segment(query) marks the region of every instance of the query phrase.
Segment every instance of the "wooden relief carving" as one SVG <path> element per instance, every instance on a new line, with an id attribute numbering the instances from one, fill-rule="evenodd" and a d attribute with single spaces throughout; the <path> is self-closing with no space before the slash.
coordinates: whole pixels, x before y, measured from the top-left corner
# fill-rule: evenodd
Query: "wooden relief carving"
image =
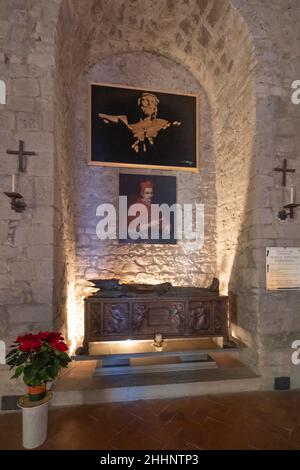
<path id="1" fill-rule="evenodd" d="M 214 328 L 216 332 L 223 332 L 226 328 L 225 329 L 226 323 L 226 305 L 223 303 L 219 302 L 215 302 L 214 305 Z"/>
<path id="2" fill-rule="evenodd" d="M 191 332 L 202 332 L 206 331 L 210 329 L 211 303 L 203 302 L 199 302 L 190 310 L 189 327 Z"/>
<path id="3" fill-rule="evenodd" d="M 103 326 L 104 330 L 104 334 L 110 334 L 125 335 L 129 333 L 129 327 L 128 308 L 127 304 L 120 304 L 117 303 L 113 304 L 106 304 L 104 307 L 104 324 Z"/>
<path id="4" fill-rule="evenodd" d="M 91 333 L 92 337 L 101 337 L 102 333 L 101 316 L 101 305 L 97 304 L 91 304 L 90 308 L 91 310 L 90 319 L 91 317 Z"/>
<path id="5" fill-rule="evenodd" d="M 179 333 L 183 331 L 184 329 L 184 312 L 183 305 L 181 304 L 173 304 L 169 309 L 170 329 L 172 334 L 173 333 Z"/>
<path id="6" fill-rule="evenodd" d="M 148 309 L 146 305 L 139 304 L 134 306 L 134 310 L 133 314 L 132 325 L 133 333 L 136 334 L 140 332 L 143 326 L 143 324 L 146 318 Z"/>

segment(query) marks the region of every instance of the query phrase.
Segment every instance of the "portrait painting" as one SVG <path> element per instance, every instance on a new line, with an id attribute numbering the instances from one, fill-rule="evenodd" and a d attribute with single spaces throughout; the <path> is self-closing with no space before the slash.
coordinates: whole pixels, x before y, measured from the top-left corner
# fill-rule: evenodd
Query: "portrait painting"
<path id="1" fill-rule="evenodd" d="M 180 94 L 94 83 L 89 83 L 89 90 L 88 163 L 92 165 L 121 167 L 148 168 L 189 171 L 199 172 L 198 157 L 198 97 L 194 95 Z"/>
<path id="2" fill-rule="evenodd" d="M 126 243 L 172 244 L 176 244 L 175 231 L 175 217 L 172 208 L 176 202 L 176 176 L 170 176 L 142 175 L 136 174 L 119 174 L 119 243 Z"/>

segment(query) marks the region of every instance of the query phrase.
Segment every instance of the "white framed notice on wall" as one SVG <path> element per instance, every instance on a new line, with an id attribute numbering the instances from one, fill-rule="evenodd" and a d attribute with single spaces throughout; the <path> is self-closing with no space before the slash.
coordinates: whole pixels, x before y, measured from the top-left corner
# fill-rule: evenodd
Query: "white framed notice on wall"
<path id="1" fill-rule="evenodd" d="M 300 248 L 290 247 L 266 247 L 266 290 L 270 291 L 285 290 L 300 290 Z"/>

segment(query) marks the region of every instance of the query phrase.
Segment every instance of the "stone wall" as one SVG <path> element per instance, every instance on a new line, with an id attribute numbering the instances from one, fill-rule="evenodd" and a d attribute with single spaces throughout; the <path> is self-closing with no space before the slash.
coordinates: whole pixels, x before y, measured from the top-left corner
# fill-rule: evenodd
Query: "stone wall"
<path id="1" fill-rule="evenodd" d="M 278 1 L 272 3 L 272 9 L 269 2 L 260 2 L 259 8 L 255 8 L 258 2 L 253 1 L 233 2 L 242 7 L 244 17 L 251 28 L 255 41 L 257 65 L 256 69 L 257 123 L 255 148 L 256 156 L 252 164 L 249 194 L 245 221 L 244 242 L 245 246 L 252 245 L 242 267 L 243 277 L 247 280 L 255 275 L 251 291 L 257 302 L 257 336 L 256 347 L 258 356 L 257 367 L 264 378 L 267 387 L 273 387 L 273 376 L 290 376 L 293 387 L 300 387 L 299 366 L 293 366 L 291 362 L 291 342 L 300 338 L 300 326 L 299 322 L 300 300 L 299 292 L 286 292 L 274 293 L 265 291 L 265 246 L 300 246 L 300 214 L 298 213 L 295 220 L 279 221 L 277 215 L 283 204 L 289 202 L 289 188 L 292 184 L 297 188 L 298 200 L 300 195 L 300 160 L 298 154 L 300 143 L 299 129 L 300 107 L 291 103 L 291 83 L 300 76 L 299 47 L 299 35 L 296 33 L 300 18 L 300 3 L 294 0 L 284 2 Z M 281 187 L 281 175 L 273 171 L 274 167 L 281 166 L 284 158 L 288 158 L 289 166 L 298 170 L 294 176 L 289 175 L 286 189 Z M 240 311 L 246 303 L 248 297 L 246 293 L 240 296 Z M 249 311 L 247 315 L 247 323 L 251 325 L 253 312 Z"/>
<path id="2" fill-rule="evenodd" d="M 83 327 L 83 292 L 86 292 L 86 279 L 118 277 L 123 282 L 143 282 L 148 283 L 171 282 L 175 285 L 186 285 L 203 286 L 209 284 L 216 272 L 216 255 L 215 212 L 216 204 L 214 156 L 212 150 L 212 129 L 209 105 L 205 94 L 196 79 L 181 66 L 161 56 L 154 54 L 133 52 L 109 57 L 91 68 L 87 75 L 80 78 L 77 96 L 75 156 L 75 187 L 77 188 L 75 200 L 76 268 L 77 288 L 79 292 L 78 316 L 81 324 L 81 336 Z M 120 84 L 142 88 L 158 89 L 176 93 L 188 93 L 200 96 L 198 113 L 200 117 L 198 133 L 200 135 L 201 173 L 177 172 L 150 170 L 142 170 L 93 167 L 87 165 L 87 96 L 88 82 L 96 82 Z M 100 241 L 96 235 L 96 226 L 99 220 L 96 216 L 97 206 L 102 203 L 112 203 L 118 210 L 118 199 L 119 173 L 127 173 L 161 175 L 175 175 L 177 179 L 177 203 L 182 204 L 205 204 L 205 240 L 202 248 L 187 240 L 179 240 L 177 245 L 163 245 L 119 244 L 117 240 Z M 168 75 L 167 85 L 163 80 Z"/>
<path id="3" fill-rule="evenodd" d="M 291 375 L 293 386 L 299 385 L 299 372 L 290 363 L 290 341 L 300 338 L 299 312 L 300 300 L 298 292 L 265 293 L 264 252 L 266 246 L 299 246 L 299 214 L 294 221 L 279 222 L 277 213 L 287 195 L 281 190 L 279 176 L 272 171 L 286 157 L 297 170 L 292 183 L 300 188 L 299 139 L 298 127 L 300 107 L 290 104 L 291 82 L 300 77 L 298 24 L 300 17 L 300 3 L 296 0 L 166 0 L 89 0 L 82 2 L 71 0 L 1 0 L 0 23 L 0 78 L 7 82 L 7 105 L 0 105 L 0 186 L 9 190 L 11 173 L 16 170 L 16 158 L 5 155 L 7 147 L 16 148 L 19 139 L 24 139 L 27 148 L 39 154 L 29 158 L 28 171 L 18 183 L 29 207 L 22 216 L 12 212 L 4 195 L 0 196 L 0 314 L 1 336 L 8 338 L 25 329 L 40 329 L 51 325 L 53 311 L 56 325 L 67 331 L 73 343 L 78 335 L 77 306 L 82 293 L 82 276 L 93 274 L 85 271 L 93 256 L 86 253 L 87 247 L 78 217 L 78 206 L 74 207 L 74 196 L 80 170 L 86 179 L 84 160 L 84 135 L 76 139 L 76 131 L 81 129 L 80 88 L 89 75 L 95 73 L 116 81 L 137 79 L 136 84 L 155 84 L 154 77 L 134 77 L 127 67 L 135 57 L 155 63 L 159 73 L 168 62 L 173 71 L 179 72 L 178 87 L 188 89 L 192 82 L 203 89 L 211 109 L 212 149 L 216 173 L 216 268 L 224 291 L 230 286 L 232 306 L 233 332 L 250 346 L 245 351 L 245 361 L 264 376 L 266 387 L 272 387 L 274 375 Z M 93 182 L 102 180 L 107 172 L 115 183 L 118 172 L 91 167 L 89 174 Z M 100 260 L 97 252 L 94 260 L 97 275 L 103 263 L 114 272 L 114 251 Z M 213 255 L 208 265 L 189 277 L 194 283 L 203 283 L 202 274 L 210 274 L 214 268 Z M 198 200 L 202 198 L 202 175 L 193 181 Z M 121 54 L 126 54 L 126 77 L 120 71 Z M 55 106 L 55 152 L 53 142 L 52 113 L 53 102 Z M 149 281 L 157 273 L 140 268 Z M 184 195 L 184 174 L 177 177 Z M 192 267 L 201 260 L 201 253 L 192 258 Z M 136 273 L 127 266 L 126 272 L 136 279 Z M 187 269 L 179 281 L 184 283 L 187 279 Z M 77 256 L 84 254 L 83 263 Z"/>
<path id="4" fill-rule="evenodd" d="M 53 210 L 54 201 L 53 188 L 53 160 L 54 150 L 53 127 L 53 88 L 54 38 L 59 2 L 47 2 L 19 0 L 1 0 L 0 13 L 0 76 L 6 83 L 7 96 L 6 104 L 0 104 L 0 299 L 0 338 L 5 339 L 7 345 L 21 332 L 52 328 L 53 320 L 52 296 L 53 292 L 53 245 L 55 236 Z M 28 157 L 27 172 L 17 176 L 17 189 L 24 197 L 27 207 L 25 212 L 21 214 L 12 211 L 8 199 L 2 192 L 11 190 L 11 175 L 18 172 L 18 156 L 6 155 L 6 149 L 18 149 L 18 140 L 24 140 L 26 150 L 37 152 L 36 156 Z M 10 374 L 6 367 L 0 366 L 0 394 L 22 390 L 22 385 L 8 380 Z"/>
<path id="5" fill-rule="evenodd" d="M 73 99 L 71 107 L 65 107 L 64 120 L 60 127 L 66 126 L 67 121 L 69 131 L 64 135 L 70 135 L 70 124 L 74 118 L 74 99 L 77 83 L 76 77 L 85 75 L 102 58 L 108 58 L 116 54 L 141 51 L 150 51 L 170 59 L 184 66 L 204 88 L 211 103 L 213 116 L 213 128 L 214 156 L 218 170 L 216 187 L 220 203 L 217 209 L 218 265 L 217 274 L 221 277 L 224 292 L 231 276 L 231 270 L 243 217 L 250 167 L 253 154 L 253 145 L 255 125 L 255 95 L 253 69 L 254 65 L 253 45 L 246 24 L 238 13 L 227 1 L 217 2 L 192 1 L 178 2 L 153 2 L 154 8 L 149 8 L 149 2 L 126 2 L 122 4 L 112 1 L 107 3 L 90 2 L 84 6 L 70 2 L 63 3 L 60 18 L 58 39 L 60 64 L 59 75 L 66 86 L 63 94 Z M 247 81 L 243 86 L 244 94 L 238 89 L 245 76 Z M 226 234 L 227 241 L 223 243 L 223 234 Z M 239 53 L 242 40 L 243 54 Z M 69 158 L 70 166 L 72 161 L 71 151 Z M 228 127 L 224 127 L 225 119 L 228 123 Z M 197 276 L 191 276 L 196 283 Z M 82 295 L 78 295 L 76 304 Z M 85 153 L 85 149 L 81 149 L 81 153 Z M 113 74 L 118 78 L 118 72 Z M 234 218 L 227 215 L 234 214 Z M 146 277 L 149 281 L 149 272 Z M 241 316 L 240 323 L 244 322 Z"/>

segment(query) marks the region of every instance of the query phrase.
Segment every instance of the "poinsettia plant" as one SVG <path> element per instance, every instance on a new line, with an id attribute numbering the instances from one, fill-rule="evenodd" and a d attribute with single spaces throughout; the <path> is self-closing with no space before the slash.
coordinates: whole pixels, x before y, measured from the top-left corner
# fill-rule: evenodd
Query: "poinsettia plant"
<path id="1" fill-rule="evenodd" d="M 12 348 L 6 357 L 6 361 L 11 369 L 17 367 L 12 378 L 17 378 L 23 374 L 23 379 L 26 385 L 35 387 L 44 383 L 53 381 L 58 375 L 61 369 L 67 367 L 71 360 L 69 356 L 66 352 L 68 348 L 62 336 L 59 332 L 40 332 L 36 334 L 29 333 L 22 336 L 18 336 L 16 340 L 11 347 Z"/>

